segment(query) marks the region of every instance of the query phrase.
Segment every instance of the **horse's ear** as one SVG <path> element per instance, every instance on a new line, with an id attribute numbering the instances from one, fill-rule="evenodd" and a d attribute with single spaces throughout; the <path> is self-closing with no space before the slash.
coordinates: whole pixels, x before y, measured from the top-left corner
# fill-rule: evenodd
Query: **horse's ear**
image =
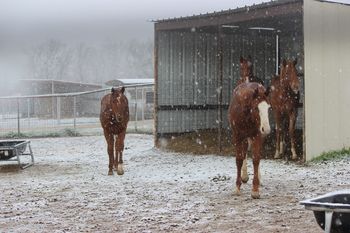
<path id="1" fill-rule="evenodd" d="M 259 92 L 258 87 L 256 90 L 255 88 L 253 95 L 253 99 L 257 99 L 259 96 Z"/>
<path id="2" fill-rule="evenodd" d="M 125 87 L 121 87 L 121 91 L 124 95 L 125 89 Z"/>
<path id="3" fill-rule="evenodd" d="M 247 63 L 248 65 L 248 67 L 252 67 L 252 63 L 250 59 Z"/>
<path id="4" fill-rule="evenodd" d="M 282 61 L 282 65 L 284 68 L 287 64 L 287 63 L 286 59 L 283 59 Z"/>
<path id="5" fill-rule="evenodd" d="M 248 66 L 251 67 L 252 65 L 253 64 L 251 55 L 248 55 L 247 59 L 248 63 Z"/>
<path id="6" fill-rule="evenodd" d="M 293 63 L 295 67 L 297 63 L 297 58 L 295 58 L 295 61 L 294 59 Z"/>
<path id="7" fill-rule="evenodd" d="M 270 93 L 271 89 L 271 88 L 269 85 L 266 89 L 265 94 L 266 97 L 268 97 Z"/>
<path id="8" fill-rule="evenodd" d="M 115 90 L 112 86 L 111 93 L 114 93 L 115 91 Z"/>
<path id="9" fill-rule="evenodd" d="M 240 57 L 240 63 L 243 63 L 244 61 L 244 59 L 241 55 Z"/>

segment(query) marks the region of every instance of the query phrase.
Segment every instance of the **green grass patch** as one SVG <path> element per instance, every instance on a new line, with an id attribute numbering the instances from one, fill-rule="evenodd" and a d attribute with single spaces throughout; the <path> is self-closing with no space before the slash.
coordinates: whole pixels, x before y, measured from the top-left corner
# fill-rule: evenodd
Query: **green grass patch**
<path id="1" fill-rule="evenodd" d="M 45 132 L 36 132 L 22 133 L 18 134 L 17 132 L 10 132 L 0 137 L 0 138 L 7 139 L 29 138 L 34 138 L 53 137 L 72 137 L 83 136 L 78 131 L 74 129 L 67 128 L 59 131 Z"/>
<path id="2" fill-rule="evenodd" d="M 342 150 L 338 150 L 326 152 L 323 153 L 319 156 L 311 160 L 310 162 L 317 163 L 327 161 L 340 159 L 348 157 L 350 157 L 350 148 L 343 148 Z"/>

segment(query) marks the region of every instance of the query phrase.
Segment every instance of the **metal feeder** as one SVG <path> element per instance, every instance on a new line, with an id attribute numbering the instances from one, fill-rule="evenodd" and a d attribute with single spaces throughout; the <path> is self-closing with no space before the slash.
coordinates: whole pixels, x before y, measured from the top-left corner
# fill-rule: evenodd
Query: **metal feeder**
<path id="1" fill-rule="evenodd" d="M 34 158 L 32 150 L 30 145 L 30 141 L 28 140 L 0 140 L 0 161 L 17 161 L 20 168 L 24 169 L 34 164 Z M 30 156 L 31 158 L 30 162 L 28 163 L 22 163 L 20 158 L 22 157 L 20 156 Z"/>
<path id="2" fill-rule="evenodd" d="M 300 204 L 304 205 L 306 209 L 313 211 L 317 222 L 321 228 L 325 230 L 326 233 L 350 233 L 350 190 L 343 190 L 329 193 L 318 197 L 300 202 Z"/>

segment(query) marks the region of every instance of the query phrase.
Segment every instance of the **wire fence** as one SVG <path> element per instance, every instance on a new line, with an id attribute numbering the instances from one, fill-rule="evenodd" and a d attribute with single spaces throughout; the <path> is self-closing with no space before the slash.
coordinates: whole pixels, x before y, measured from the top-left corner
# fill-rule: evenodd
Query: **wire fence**
<path id="1" fill-rule="evenodd" d="M 99 119 L 100 109 L 100 102 L 103 96 L 110 92 L 110 88 L 92 91 L 71 93 L 39 95 L 0 97 L 0 137 L 29 136 L 51 136 L 63 133 L 78 133 L 82 135 L 89 135 L 102 134 L 102 130 Z M 128 127 L 128 132 L 153 133 L 153 102 L 154 84 L 141 84 L 126 86 L 126 95 L 129 101 L 130 120 Z"/>

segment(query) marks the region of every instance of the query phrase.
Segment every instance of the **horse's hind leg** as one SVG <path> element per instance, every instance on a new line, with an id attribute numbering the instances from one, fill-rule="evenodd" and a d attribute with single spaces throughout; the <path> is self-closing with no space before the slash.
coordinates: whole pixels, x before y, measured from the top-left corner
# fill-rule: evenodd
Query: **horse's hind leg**
<path id="1" fill-rule="evenodd" d="M 126 132 L 124 130 L 123 132 L 119 134 L 116 140 L 116 151 L 117 169 L 117 173 L 118 175 L 122 175 L 124 174 L 123 165 L 123 156 L 124 144 L 125 136 Z"/>
<path id="2" fill-rule="evenodd" d="M 109 168 L 108 175 L 113 175 L 113 171 L 114 157 L 114 138 L 113 134 L 111 134 L 106 131 L 104 133 L 107 144 L 107 150 L 109 158 Z"/>
<path id="3" fill-rule="evenodd" d="M 234 144 L 236 147 L 236 162 L 237 172 L 236 185 L 236 189 L 235 193 L 236 195 L 240 195 L 241 194 L 240 191 L 241 183 L 242 185 L 241 171 L 243 163 L 243 162 L 245 155 L 243 152 L 243 144 L 242 142 L 238 142 Z"/>
<path id="4" fill-rule="evenodd" d="M 297 158 L 297 156 L 295 146 L 295 132 L 296 116 L 296 112 L 294 112 L 290 115 L 289 122 L 289 133 L 291 142 L 291 146 L 292 160 L 296 160 Z"/>
<path id="5" fill-rule="evenodd" d="M 282 130 L 281 125 L 282 127 L 281 120 L 282 120 L 280 114 L 275 113 L 275 119 L 276 137 L 276 141 L 275 145 L 276 147 L 276 151 L 274 157 L 276 159 L 282 158 L 281 157 L 281 153 L 282 155 L 281 149 L 283 149 L 283 144 L 281 145 Z"/>

